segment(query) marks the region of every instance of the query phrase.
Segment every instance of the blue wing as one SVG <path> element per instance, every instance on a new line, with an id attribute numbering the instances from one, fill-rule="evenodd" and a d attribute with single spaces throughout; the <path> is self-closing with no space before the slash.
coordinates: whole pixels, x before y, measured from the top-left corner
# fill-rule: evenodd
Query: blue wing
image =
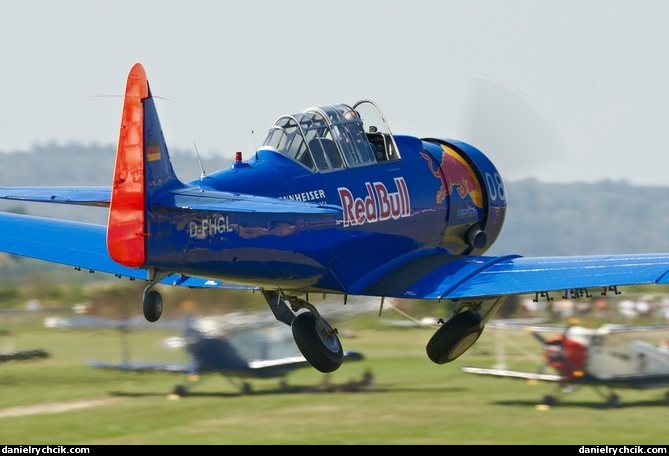
<path id="1" fill-rule="evenodd" d="M 668 284 L 669 254 L 606 255 L 540 257 L 501 256 L 497 257 L 486 256 L 454 257 L 438 251 L 434 252 L 406 262 L 400 265 L 390 265 L 387 269 L 374 271 L 359 282 L 355 292 L 366 295 L 422 299 L 449 299 L 480 298 L 561 290 L 570 290 L 644 284 Z"/>
<path id="2" fill-rule="evenodd" d="M 0 251 L 22 256 L 93 271 L 97 271 L 135 279 L 148 280 L 148 270 L 131 268 L 118 264 L 109 256 L 106 245 L 106 227 L 101 225 L 0 212 Z M 170 274 L 160 282 L 165 284 L 201 288 L 256 289 L 253 287 L 225 283 L 219 280 L 187 276 L 180 274 Z"/>
<path id="3" fill-rule="evenodd" d="M 0 198 L 10 200 L 55 203 L 104 207 L 108 207 L 110 202 L 111 191 L 110 187 L 98 186 L 76 186 L 72 187 L 54 186 L 18 186 L 14 187 L 0 186 Z"/>
<path id="4" fill-rule="evenodd" d="M 601 255 L 558 257 L 481 256 L 473 257 L 457 257 L 435 250 L 431 254 L 373 271 L 359 281 L 349 294 L 419 299 L 449 299 L 480 298 L 561 290 L 648 284 L 668 284 L 669 254 Z M 146 270 L 122 266 L 112 260 L 106 249 L 106 226 L 0 212 L 0 251 L 56 263 L 144 280 L 148 278 Z M 220 280 L 172 274 L 161 281 L 166 284 L 193 287 L 251 289 L 256 287 L 230 284 Z M 323 208 L 325 214 L 335 210 Z M 289 204 L 305 208 L 301 204 Z M 311 205 L 308 210 L 316 211 Z"/>
<path id="5" fill-rule="evenodd" d="M 248 362 L 248 370 L 249 376 L 256 376 L 260 378 L 271 378 L 276 372 L 276 376 L 284 376 L 286 372 L 285 368 L 290 368 L 294 369 L 311 366 L 306 359 L 300 355 L 281 358 L 261 360 L 253 360 Z M 110 363 L 97 361 L 92 361 L 87 364 L 92 367 L 116 370 L 142 372 L 162 372 L 191 374 L 198 373 L 196 365 L 180 364 L 169 364 L 133 362 Z M 364 359 L 360 352 L 348 351 L 343 354 L 347 360 L 355 361 Z M 240 372 L 237 368 L 236 372 Z"/>
<path id="6" fill-rule="evenodd" d="M 87 364 L 91 367 L 113 370 L 140 372 L 156 372 L 179 373 L 189 374 L 194 373 L 191 366 L 184 364 L 169 364 L 147 363 L 142 363 L 138 362 L 134 363 L 129 362 L 115 363 L 109 363 L 96 361 L 92 361 Z"/>
<path id="7" fill-rule="evenodd" d="M 147 279 L 147 271 L 121 266 L 109 257 L 106 247 L 106 230 L 104 226 L 85 223 L 6 213 L 0 213 L 0 250 L 9 253 L 61 264 L 115 274 L 133 278 Z"/>

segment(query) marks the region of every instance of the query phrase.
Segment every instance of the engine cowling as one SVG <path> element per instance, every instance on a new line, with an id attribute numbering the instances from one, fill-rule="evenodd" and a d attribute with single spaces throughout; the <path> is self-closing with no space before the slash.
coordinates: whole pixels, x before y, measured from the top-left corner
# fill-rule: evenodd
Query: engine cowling
<path id="1" fill-rule="evenodd" d="M 455 254 L 482 254 L 492 246 L 500 233 L 505 219 L 507 203 L 506 190 L 501 176 L 495 166 L 481 151 L 467 143 L 448 139 L 422 138 L 425 150 L 430 152 L 438 166 L 433 167 L 432 172 L 442 180 L 440 198 L 448 199 L 448 209 L 446 217 L 446 227 L 440 246 Z"/>

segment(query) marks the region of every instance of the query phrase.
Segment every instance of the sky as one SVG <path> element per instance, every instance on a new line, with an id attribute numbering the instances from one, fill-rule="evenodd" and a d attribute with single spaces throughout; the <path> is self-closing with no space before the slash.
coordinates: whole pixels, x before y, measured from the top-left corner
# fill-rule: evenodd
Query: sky
<path id="1" fill-rule="evenodd" d="M 522 0 L 340 0 L 336 2 L 248 0 L 242 2 L 151 0 L 0 0 L 0 152 L 26 151 L 53 143 L 116 145 L 126 76 L 134 63 L 142 62 L 155 97 L 168 148 L 195 151 L 206 157 L 222 156 L 231 161 L 236 151 L 251 156 L 279 115 L 298 113 L 309 107 L 371 99 L 380 105 L 394 134 L 458 139 L 471 143 L 488 155 L 508 181 L 533 177 L 541 181 L 564 183 L 612 180 L 647 186 L 669 186 L 669 61 L 667 57 L 669 2 L 662 0 L 564 0 L 559 2 Z"/>

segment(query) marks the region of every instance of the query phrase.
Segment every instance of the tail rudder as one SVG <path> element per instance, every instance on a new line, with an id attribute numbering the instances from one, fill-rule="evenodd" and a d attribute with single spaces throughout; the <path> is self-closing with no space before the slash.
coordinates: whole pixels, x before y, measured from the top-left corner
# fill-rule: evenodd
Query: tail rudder
<path id="1" fill-rule="evenodd" d="M 147 228 L 147 207 L 165 187 L 178 181 L 171 164 L 154 102 L 144 68 L 140 63 L 136 63 L 130 71 L 127 80 L 114 173 L 107 231 L 107 245 L 109 254 L 114 261 L 129 267 L 143 267 L 147 258 L 146 244 Z"/>

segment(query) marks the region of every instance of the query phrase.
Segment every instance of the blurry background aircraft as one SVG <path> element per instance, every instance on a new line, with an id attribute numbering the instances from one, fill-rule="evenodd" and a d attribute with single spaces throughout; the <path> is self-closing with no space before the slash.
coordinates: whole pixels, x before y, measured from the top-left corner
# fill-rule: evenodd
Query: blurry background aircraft
<path id="1" fill-rule="evenodd" d="M 44 313 L 54 313 L 69 312 L 73 309 L 66 307 L 43 307 L 37 299 L 32 299 L 25 303 L 25 308 L 18 308 L 0 309 L 0 337 L 4 337 L 4 341 L 0 350 L 0 363 L 4 363 L 12 361 L 23 361 L 39 359 L 44 359 L 50 357 L 50 353 L 43 348 L 17 349 L 17 339 L 21 317 L 30 317 Z"/>
<path id="2" fill-rule="evenodd" d="M 605 324 L 595 329 L 579 326 L 577 320 L 573 320 L 566 326 L 527 325 L 527 322 L 495 320 L 490 327 L 495 329 L 497 337 L 497 362 L 492 368 L 474 367 L 461 367 L 463 372 L 481 375 L 524 379 L 530 382 L 551 382 L 556 384 L 556 393 L 545 395 L 539 406 L 554 406 L 562 395 L 576 391 L 580 386 L 591 386 L 604 397 L 608 406 L 619 408 L 621 401 L 616 389 L 638 389 L 669 388 L 669 325 L 639 325 Z M 527 331 L 541 343 L 543 361 L 535 371 L 507 369 L 503 331 L 522 328 Z"/>
<path id="3" fill-rule="evenodd" d="M 70 317 L 49 317 L 43 322 L 46 327 L 63 329 L 84 328 L 118 328 L 122 338 L 122 358 L 121 362 L 89 361 L 90 367 L 142 373 L 162 373 L 184 374 L 185 380 L 174 387 L 173 394 L 180 397 L 185 396 L 198 384 L 202 375 L 217 373 L 222 375 L 244 394 L 252 393 L 252 386 L 248 379 L 279 379 L 279 388 L 288 388 L 287 376 L 296 370 L 310 366 L 295 345 L 290 328 L 277 322 L 257 324 L 264 317 L 253 312 L 233 312 L 217 315 L 198 315 L 191 312 L 192 302 L 185 302 L 187 312 L 183 318 L 150 323 L 141 317 L 118 320 L 86 315 Z M 185 349 L 188 355 L 188 362 L 147 362 L 131 361 L 131 356 L 137 357 L 137 353 L 131 354 L 127 338 L 132 330 L 142 328 L 178 329 L 183 335 L 163 338 L 162 347 L 168 350 Z M 359 361 L 365 359 L 361 353 L 354 351 L 344 351 L 346 361 Z"/>

